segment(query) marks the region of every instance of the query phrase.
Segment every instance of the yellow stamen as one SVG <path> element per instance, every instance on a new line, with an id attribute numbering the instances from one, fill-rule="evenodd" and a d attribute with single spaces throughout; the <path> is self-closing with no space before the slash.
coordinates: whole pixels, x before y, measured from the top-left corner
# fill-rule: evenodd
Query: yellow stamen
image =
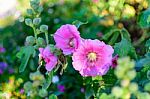
<path id="1" fill-rule="evenodd" d="M 88 60 L 91 61 L 96 61 L 97 56 L 96 53 L 92 52 L 90 52 L 87 56 Z"/>

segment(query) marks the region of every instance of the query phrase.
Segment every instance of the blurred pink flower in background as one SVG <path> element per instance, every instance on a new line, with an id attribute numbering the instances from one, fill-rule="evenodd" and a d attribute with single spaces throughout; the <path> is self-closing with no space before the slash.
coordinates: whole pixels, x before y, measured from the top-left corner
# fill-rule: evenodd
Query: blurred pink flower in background
<path id="1" fill-rule="evenodd" d="M 63 85 L 58 85 L 57 87 L 60 92 L 64 92 L 65 90 L 65 86 Z"/>
<path id="2" fill-rule="evenodd" d="M 9 65 L 5 62 L 0 62 L 0 74 L 4 74 L 3 73 L 8 66 Z"/>
<path id="3" fill-rule="evenodd" d="M 0 47 L 0 53 L 2 53 L 6 52 L 6 49 L 4 47 Z"/>
<path id="4" fill-rule="evenodd" d="M 98 40 L 93 40 L 87 39 L 89 40 L 83 40 L 83 41 L 80 45 L 78 49 L 74 52 L 72 57 L 73 61 L 73 68 L 74 66 L 75 70 L 78 70 L 82 76 L 93 76 L 102 75 L 106 74 L 109 69 L 109 68 L 112 63 L 112 55 L 114 51 L 112 47 L 110 45 L 106 45 L 105 43 Z"/>
<path id="5" fill-rule="evenodd" d="M 82 88 L 79 90 L 83 93 L 86 91 L 84 90 L 86 89 Z"/>
<path id="6" fill-rule="evenodd" d="M 9 74 L 10 74 L 14 73 L 14 69 L 13 68 L 9 68 L 8 70 Z"/>
<path id="7" fill-rule="evenodd" d="M 98 0 L 91 0 L 95 3 L 98 3 L 100 1 Z"/>
<path id="8" fill-rule="evenodd" d="M 80 43 L 81 39 L 80 35 L 78 34 L 80 34 L 75 25 L 71 25 L 67 24 L 65 25 L 63 25 L 58 29 L 54 35 L 54 39 L 56 43 L 56 47 L 61 49 L 65 55 L 68 55 L 73 53 L 78 47 Z"/>
<path id="9" fill-rule="evenodd" d="M 23 94 L 24 93 L 24 89 L 22 89 L 24 88 L 20 89 L 20 94 Z"/>
<path id="10" fill-rule="evenodd" d="M 56 66 L 57 62 L 57 56 L 56 56 L 50 51 L 50 47 L 48 46 L 45 48 L 39 48 L 40 53 L 39 56 L 42 57 L 42 60 L 43 58 L 46 63 L 46 70 L 49 71 L 50 71 Z"/>

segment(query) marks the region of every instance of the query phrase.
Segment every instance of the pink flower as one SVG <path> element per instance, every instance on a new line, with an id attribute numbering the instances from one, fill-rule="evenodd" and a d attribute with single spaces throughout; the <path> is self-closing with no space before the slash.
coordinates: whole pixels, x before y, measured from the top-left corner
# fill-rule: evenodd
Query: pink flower
<path id="1" fill-rule="evenodd" d="M 54 39 L 56 43 L 56 47 L 61 49 L 65 55 L 68 55 L 74 52 L 78 47 L 80 43 L 81 39 L 80 35 L 78 34 L 80 34 L 75 25 L 71 25 L 67 24 L 66 25 L 62 25 L 56 32 L 54 35 Z"/>
<path id="2" fill-rule="evenodd" d="M 89 40 L 83 40 L 83 41 L 80 45 L 78 49 L 74 52 L 72 57 L 73 61 L 73 68 L 74 66 L 75 70 L 78 70 L 82 76 L 93 76 L 102 75 L 106 74 L 109 69 L 110 66 L 112 62 L 112 55 L 114 51 L 112 47 L 110 45 L 106 45 L 105 43 L 98 40 L 93 40 L 87 39 Z"/>
<path id="3" fill-rule="evenodd" d="M 40 55 L 44 60 L 46 63 L 46 70 L 49 71 L 50 71 L 56 66 L 57 62 L 57 57 L 50 51 L 50 47 L 48 45 L 45 49 L 43 48 L 39 48 L 40 53 L 39 57 Z"/>

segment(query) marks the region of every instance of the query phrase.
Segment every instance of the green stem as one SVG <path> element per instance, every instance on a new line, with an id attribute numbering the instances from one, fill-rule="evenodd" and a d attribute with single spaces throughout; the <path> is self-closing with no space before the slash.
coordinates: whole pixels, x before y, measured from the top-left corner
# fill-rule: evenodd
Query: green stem
<path id="1" fill-rule="evenodd" d="M 35 27 L 34 26 L 32 27 L 33 29 L 36 42 L 36 45 L 38 43 L 37 39 L 37 35 Z"/>
<path id="2" fill-rule="evenodd" d="M 46 40 L 47 46 L 49 43 L 48 34 L 47 30 L 45 33 Z"/>

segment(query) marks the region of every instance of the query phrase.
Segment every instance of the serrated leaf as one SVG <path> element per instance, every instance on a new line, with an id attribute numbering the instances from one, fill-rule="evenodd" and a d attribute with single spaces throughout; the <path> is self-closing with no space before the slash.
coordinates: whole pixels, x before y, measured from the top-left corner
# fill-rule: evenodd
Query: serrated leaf
<path id="1" fill-rule="evenodd" d="M 49 96 L 49 99 L 58 99 L 56 95 L 52 94 Z"/>
<path id="2" fill-rule="evenodd" d="M 149 17 L 150 15 L 150 9 L 148 9 L 144 11 L 140 14 L 139 18 L 138 22 L 139 21 L 138 23 L 142 28 L 146 28 L 150 27 L 150 21 L 149 23 L 150 19 Z"/>
<path id="3" fill-rule="evenodd" d="M 46 79 L 42 87 L 44 89 L 48 89 L 48 88 L 50 85 L 52 81 L 53 73 L 53 71 L 52 71 L 48 73 L 46 73 Z"/>
<path id="4" fill-rule="evenodd" d="M 127 56 L 127 55 L 131 55 L 132 57 L 137 58 L 137 56 L 136 56 L 135 48 L 132 45 L 127 39 L 124 38 L 121 40 L 121 42 L 115 44 L 114 49 L 115 50 L 115 54 L 118 54 L 120 57 Z M 133 56 L 132 55 L 133 55 Z"/>
<path id="5" fill-rule="evenodd" d="M 78 29 L 81 25 L 89 23 L 87 22 L 82 22 L 78 20 L 75 21 L 71 24 L 75 25 Z"/>
<path id="6" fill-rule="evenodd" d="M 23 72 L 24 71 L 26 67 L 30 57 L 34 52 L 35 51 L 34 47 L 30 46 L 24 46 L 26 47 L 22 47 L 20 51 L 20 52 L 17 53 L 17 57 L 21 59 L 21 64 L 19 68 L 19 72 Z"/>

